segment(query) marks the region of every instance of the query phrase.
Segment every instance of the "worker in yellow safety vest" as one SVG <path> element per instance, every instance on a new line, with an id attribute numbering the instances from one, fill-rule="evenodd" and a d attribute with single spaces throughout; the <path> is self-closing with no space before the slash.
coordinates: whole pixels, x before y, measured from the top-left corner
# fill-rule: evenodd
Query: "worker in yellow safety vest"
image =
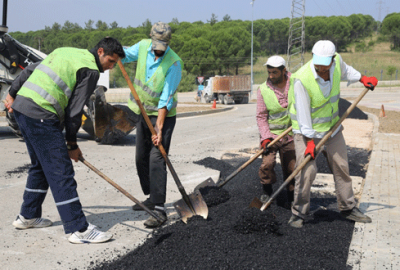
<path id="1" fill-rule="evenodd" d="M 259 131 L 261 148 L 265 149 L 262 155 L 262 163 L 259 169 L 259 175 L 263 189 L 264 194 L 260 197 L 263 202 L 268 201 L 273 192 L 273 184 L 278 180 L 275 171 L 276 159 L 276 155 L 279 151 L 284 180 L 293 172 L 295 165 L 295 152 L 293 139 L 293 135 L 291 132 L 278 141 L 272 146 L 268 148 L 267 145 L 292 125 L 291 124 L 288 108 L 288 95 L 291 73 L 286 71 L 285 60 L 279 56 L 271 56 L 264 65 L 267 69 L 268 75 L 267 81 L 261 84 L 257 92 L 257 101 L 256 118 Z M 287 186 L 287 203 L 282 204 L 290 208 L 294 195 L 294 179 Z"/>
<path id="2" fill-rule="evenodd" d="M 115 38 L 104 38 L 91 50 L 64 47 L 56 49 L 42 61 L 28 66 L 11 85 L 6 101 L 6 106 L 9 112 L 13 112 L 26 144 L 32 164 L 29 171 L 20 212 L 13 224 L 17 229 L 40 228 L 51 226 L 53 222 L 42 217 L 42 204 L 50 187 L 65 231 L 71 234 L 67 239 L 72 243 L 98 243 L 107 241 L 113 237 L 111 233 L 99 231 L 95 225 L 88 223 L 84 214 L 77 191 L 77 183 L 74 178 L 75 174 L 71 159 L 77 162 L 82 157 L 82 153 L 77 143 L 77 133 L 81 125 L 83 107 L 96 88 L 100 73 L 113 68 L 118 60 L 125 56 L 122 46 Z M 65 125 L 65 139 L 62 133 Z"/>
<path id="3" fill-rule="evenodd" d="M 180 82 L 183 63 L 179 56 L 168 46 L 171 38 L 171 28 L 167 23 L 158 22 L 152 26 L 150 34 L 151 39 L 145 39 L 128 48 L 125 48 L 126 57 L 121 62 L 126 63 L 137 61 L 136 74 L 134 81 L 134 87 L 138 94 L 139 98 L 157 133 L 158 134 L 153 137 L 132 94 L 131 93 L 128 105 L 134 113 L 140 115 L 140 119 L 136 126 L 136 167 L 144 195 L 151 195 L 142 203 L 147 207 L 166 217 L 164 204 L 166 200 L 166 194 L 167 174 L 165 161 L 157 147 L 162 144 L 168 154 L 172 135 L 176 122 L 177 92 L 177 88 Z M 151 216 L 143 223 L 147 227 L 152 228 L 161 226 L 165 221 L 161 222 Z M 134 205 L 132 210 L 137 211 L 144 210 L 138 205 Z"/>
<path id="4" fill-rule="evenodd" d="M 300 228 L 308 217 L 310 208 L 310 190 L 317 173 L 316 154 L 315 146 L 321 139 L 339 120 L 340 80 L 346 80 L 350 83 L 359 81 L 372 91 L 378 82 L 376 78 L 363 76 L 356 70 L 345 63 L 337 52 L 335 46 L 330 40 L 320 40 L 312 48 L 313 58 L 296 72 L 292 75 L 289 96 L 289 110 L 292 122 L 296 155 L 296 167 L 300 164 L 308 154 L 313 159 L 305 165 L 301 171 L 295 178 L 295 191 L 291 217 L 289 223 L 292 227 Z M 352 187 L 352 180 L 349 174 L 349 169 L 346 144 L 342 132 L 342 125 L 333 132 L 325 144 L 325 150 L 327 154 L 327 159 L 334 177 L 338 207 L 342 216 L 347 219 L 359 222 L 368 223 L 372 220 L 357 208 Z"/>

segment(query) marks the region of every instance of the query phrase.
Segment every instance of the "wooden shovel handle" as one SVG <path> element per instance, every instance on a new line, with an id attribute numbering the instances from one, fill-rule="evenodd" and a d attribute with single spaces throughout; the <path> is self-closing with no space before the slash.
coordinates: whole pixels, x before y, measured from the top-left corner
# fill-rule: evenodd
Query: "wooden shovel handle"
<path id="1" fill-rule="evenodd" d="M 161 222 L 165 221 L 162 219 L 153 212 L 138 200 L 121 187 L 99 170 L 96 168 L 82 157 L 78 159 L 89 168 L 97 174 L 104 179 L 118 190 L 127 197 L 140 206 L 147 212 L 152 216 Z"/>
<path id="2" fill-rule="evenodd" d="M 218 184 L 218 187 L 222 187 L 223 186 L 227 183 L 235 176 L 241 171 L 245 168 L 260 156 L 264 151 L 264 149 L 260 149 L 259 151 L 246 162 L 240 167 L 229 175 L 224 181 Z M 276 138 L 267 145 L 267 147 L 271 147 L 273 145 L 282 138 L 289 133 L 292 129 L 292 127 L 290 127 L 282 133 Z"/>
<path id="3" fill-rule="evenodd" d="M 123 75 L 127 82 L 133 96 L 136 102 L 140 109 L 142 115 L 144 119 L 152 134 L 153 135 L 157 135 L 151 122 L 145 110 L 135 89 L 122 63 L 119 59 L 118 64 L 119 66 Z M 169 159 L 165 150 L 161 143 L 158 147 L 162 155 L 165 160 L 168 167 L 172 175 L 183 198 L 186 203 L 195 214 L 195 211 L 185 190 Z"/>

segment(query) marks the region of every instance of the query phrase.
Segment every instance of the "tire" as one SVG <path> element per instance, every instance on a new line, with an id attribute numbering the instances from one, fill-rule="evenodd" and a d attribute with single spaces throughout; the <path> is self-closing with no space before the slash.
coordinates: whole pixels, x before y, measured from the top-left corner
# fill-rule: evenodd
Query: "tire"
<path id="1" fill-rule="evenodd" d="M 14 113 L 8 113 L 10 112 L 6 111 L 6 118 L 10 128 L 15 135 L 20 138 L 24 138 L 23 137 L 15 118 L 13 114 Z"/>
<path id="2" fill-rule="evenodd" d="M 247 97 L 243 97 L 242 102 L 240 103 L 244 104 L 248 104 L 249 100 L 249 98 Z"/>
<path id="3" fill-rule="evenodd" d="M 229 104 L 229 100 L 228 95 L 225 95 L 224 98 L 224 104 L 228 105 Z"/>
<path id="4" fill-rule="evenodd" d="M 219 96 L 218 94 L 218 100 L 220 104 L 224 104 L 224 95 L 220 94 Z"/>
<path id="5" fill-rule="evenodd" d="M 242 97 L 238 97 L 240 98 L 235 98 L 234 100 L 235 104 L 241 104 L 243 99 Z"/>
<path id="6" fill-rule="evenodd" d="M 211 99 L 209 95 L 207 94 L 206 93 L 204 97 L 205 103 L 211 103 Z"/>

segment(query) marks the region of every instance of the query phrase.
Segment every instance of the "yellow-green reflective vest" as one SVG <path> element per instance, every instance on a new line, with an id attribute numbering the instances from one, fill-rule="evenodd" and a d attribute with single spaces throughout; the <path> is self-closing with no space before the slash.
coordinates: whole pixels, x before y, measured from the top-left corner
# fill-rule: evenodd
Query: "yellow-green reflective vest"
<path id="1" fill-rule="evenodd" d="M 290 127 L 291 123 L 288 111 L 288 108 L 283 108 L 279 103 L 274 91 L 265 83 L 263 83 L 260 88 L 261 93 L 264 101 L 268 110 L 268 123 L 270 130 L 273 134 L 279 135 L 283 132 Z M 293 133 L 288 133 L 291 135 Z"/>
<path id="2" fill-rule="evenodd" d="M 294 88 L 294 84 L 295 80 L 300 80 L 310 97 L 311 105 L 312 128 L 316 131 L 316 135 L 323 136 L 334 126 L 339 119 L 339 106 L 341 73 L 340 62 L 340 55 L 336 54 L 335 61 L 335 68 L 332 80 L 332 88 L 329 96 L 325 98 L 322 93 L 310 67 L 312 60 L 307 63 L 295 73 L 291 75 L 291 80 L 289 92 L 289 110 L 293 129 L 300 130 L 297 120 L 297 112 L 295 107 Z"/>
<path id="3" fill-rule="evenodd" d="M 179 61 L 183 70 L 183 62 L 175 52 L 171 49 L 165 54 L 159 66 L 150 79 L 146 82 L 146 66 L 148 49 L 151 45 L 151 39 L 141 40 L 139 45 L 138 62 L 137 61 L 136 75 L 134 81 L 134 87 L 145 110 L 148 115 L 154 116 L 158 116 L 158 105 L 164 85 L 166 75 L 168 70 L 175 62 Z M 131 93 L 128 102 L 128 107 L 137 114 L 141 113 L 140 109 L 135 100 Z M 178 102 L 177 95 L 177 91 L 173 96 L 173 105 L 166 117 L 171 117 L 176 115 L 176 107 Z"/>
<path id="4" fill-rule="evenodd" d="M 62 122 L 65 114 L 65 109 L 75 88 L 77 71 L 82 68 L 86 67 L 90 69 L 99 71 L 95 59 L 94 55 L 87 50 L 81 49 L 64 47 L 56 49 L 43 60 L 36 68 L 18 92 L 19 95 L 32 99 L 37 104 L 41 107 L 57 115 Z"/>

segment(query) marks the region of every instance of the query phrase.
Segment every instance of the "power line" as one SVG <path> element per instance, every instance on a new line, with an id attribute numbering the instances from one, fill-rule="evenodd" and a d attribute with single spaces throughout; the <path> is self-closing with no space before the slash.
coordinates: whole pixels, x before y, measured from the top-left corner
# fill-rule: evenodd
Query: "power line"
<path id="1" fill-rule="evenodd" d="M 325 0 L 325 2 L 334 13 L 338 13 L 336 12 L 335 12 L 331 6 L 330 6 L 328 1 Z"/>
<path id="2" fill-rule="evenodd" d="M 335 1 L 338 3 L 339 7 L 342 11 L 344 16 L 346 16 L 346 13 L 342 6 L 338 0 Z"/>
<path id="3" fill-rule="evenodd" d="M 314 3 L 324 16 L 327 16 L 319 6 L 315 0 L 313 0 Z"/>

